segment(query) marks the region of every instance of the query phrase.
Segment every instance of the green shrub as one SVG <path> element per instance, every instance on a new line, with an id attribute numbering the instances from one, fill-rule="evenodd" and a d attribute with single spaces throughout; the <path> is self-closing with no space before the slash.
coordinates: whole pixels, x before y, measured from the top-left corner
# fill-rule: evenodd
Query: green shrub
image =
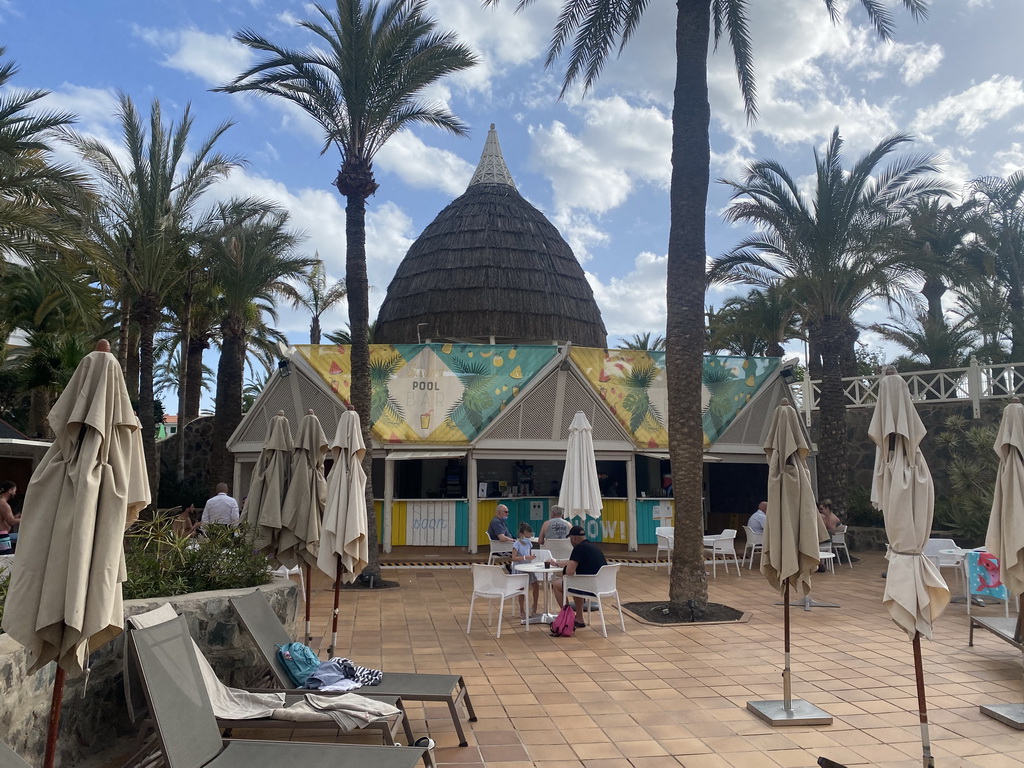
<path id="1" fill-rule="evenodd" d="M 884 527 L 884 518 L 882 512 L 874 508 L 870 500 L 870 489 L 859 487 L 849 489 L 847 500 L 847 507 L 845 523 L 850 526 L 871 527 Z"/>
<path id="2" fill-rule="evenodd" d="M 978 424 L 959 415 L 953 415 L 946 419 L 943 430 L 937 436 L 938 451 L 944 466 L 950 491 L 949 498 L 936 499 L 935 514 L 935 528 L 958 540 L 960 546 L 974 547 L 983 543 L 986 535 L 991 509 L 998 465 L 998 457 L 993 448 L 997 430 L 995 425 Z"/>
<path id="3" fill-rule="evenodd" d="M 159 515 L 152 520 L 136 522 L 125 535 L 125 554 L 128 578 L 124 585 L 124 599 L 140 599 L 161 596 L 170 596 L 203 591 L 253 587 L 270 582 L 267 557 L 252 551 L 245 530 L 216 525 L 206 526 L 208 535 L 182 539 L 172 530 L 173 516 Z"/>

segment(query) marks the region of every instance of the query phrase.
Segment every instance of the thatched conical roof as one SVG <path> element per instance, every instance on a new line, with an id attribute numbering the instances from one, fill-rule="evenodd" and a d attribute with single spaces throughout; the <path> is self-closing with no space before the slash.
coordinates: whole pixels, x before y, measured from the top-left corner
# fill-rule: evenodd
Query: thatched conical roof
<path id="1" fill-rule="evenodd" d="M 545 216 L 520 195 L 505 164 L 493 123 L 476 171 L 465 193 L 448 205 L 413 243 L 395 274 L 378 315 L 373 340 L 384 343 L 414 343 L 421 338 L 486 342 L 492 337 L 499 343 L 569 341 L 582 346 L 605 347 L 606 331 L 591 288 L 569 245 Z"/>

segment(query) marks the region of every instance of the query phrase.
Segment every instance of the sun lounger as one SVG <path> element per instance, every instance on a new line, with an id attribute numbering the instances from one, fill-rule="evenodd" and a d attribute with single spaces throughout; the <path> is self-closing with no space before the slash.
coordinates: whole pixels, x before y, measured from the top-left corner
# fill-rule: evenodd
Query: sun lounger
<path id="1" fill-rule="evenodd" d="M 424 748 L 261 741 L 255 740 L 235 741 L 222 739 L 204 684 L 197 656 L 184 619 L 180 618 L 145 629 L 134 630 L 131 650 L 139 670 L 143 688 L 167 765 L 172 768 L 279 768 L 288 764 L 306 768 L 414 768 L 421 759 L 427 759 Z"/>
<path id="2" fill-rule="evenodd" d="M 463 678 L 459 675 L 403 673 L 384 670 L 383 679 L 380 685 L 361 688 L 359 692 L 370 691 L 375 696 L 391 695 L 400 697 L 405 701 L 426 701 L 447 703 L 461 746 L 468 746 L 459 711 L 460 703 L 465 705 L 470 723 L 475 722 L 476 718 Z M 271 675 L 270 686 L 275 689 L 295 690 L 286 672 L 280 665 L 276 651 L 277 646 L 291 642 L 291 638 L 261 591 L 257 590 L 249 594 L 230 600 L 246 629 L 252 636 L 258 649 L 267 662 Z"/>
<path id="3" fill-rule="evenodd" d="M 414 740 L 410 725 L 399 697 L 372 696 L 374 700 L 398 710 L 395 714 L 377 719 L 359 728 L 343 728 L 328 714 L 305 713 L 303 720 L 288 719 L 275 710 L 289 709 L 305 703 L 305 693 L 297 691 L 285 694 L 275 694 L 264 691 L 256 693 L 223 685 L 197 645 L 192 641 L 204 686 L 219 728 L 229 737 L 233 728 L 241 728 L 330 731 L 337 728 L 340 735 L 376 730 L 381 733 L 384 744 L 393 745 L 397 743 L 396 737 L 401 730 L 411 746 Z M 138 698 L 133 688 L 138 685 L 138 676 L 134 674 L 129 661 L 132 656 L 131 648 L 135 631 L 172 621 L 178 618 L 172 607 L 166 603 L 158 609 L 128 617 L 128 651 L 125 655 L 124 683 L 130 718 L 134 721 L 136 717 L 134 703 Z M 156 744 L 143 731 L 139 755 L 151 753 Z"/>
<path id="4" fill-rule="evenodd" d="M 1017 618 L 1013 616 L 1009 617 L 980 617 L 972 614 L 969 618 L 969 646 L 973 647 L 974 629 L 979 628 L 986 629 L 1001 639 L 1009 643 L 1019 650 L 1024 650 L 1024 644 L 1015 638 L 1017 623 Z"/>

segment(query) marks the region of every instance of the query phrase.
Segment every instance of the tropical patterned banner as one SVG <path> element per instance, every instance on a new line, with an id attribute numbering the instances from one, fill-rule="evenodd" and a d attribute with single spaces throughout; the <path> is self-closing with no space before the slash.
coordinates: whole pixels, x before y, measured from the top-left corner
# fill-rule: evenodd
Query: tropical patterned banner
<path id="1" fill-rule="evenodd" d="M 616 418 L 633 436 L 638 446 L 653 449 L 668 450 L 667 418 L 667 381 L 665 373 L 665 353 L 661 351 L 613 350 L 573 347 L 570 353 L 572 359 Z M 710 448 L 762 384 L 781 362 L 780 358 L 705 356 L 702 374 L 702 407 L 705 448 Z"/>
<path id="2" fill-rule="evenodd" d="M 379 443 L 463 444 L 472 442 L 558 352 L 555 346 L 443 344 L 397 345 L 370 345 L 370 366 L 372 389 L 371 418 L 374 434 Z M 304 345 L 296 348 L 345 404 L 349 402 L 351 378 L 350 346 Z"/>

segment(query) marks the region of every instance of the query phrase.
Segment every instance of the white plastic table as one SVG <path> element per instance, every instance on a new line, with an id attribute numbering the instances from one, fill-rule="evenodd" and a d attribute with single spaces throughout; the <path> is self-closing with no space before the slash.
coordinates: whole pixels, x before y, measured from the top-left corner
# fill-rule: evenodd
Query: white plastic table
<path id="1" fill-rule="evenodd" d="M 544 562 L 517 565 L 516 572 L 521 573 L 533 573 L 542 574 L 544 578 L 543 591 L 544 589 L 544 611 L 540 619 L 541 623 L 550 624 L 556 617 L 549 612 L 550 579 L 552 573 L 562 573 L 562 567 L 548 567 Z"/>

